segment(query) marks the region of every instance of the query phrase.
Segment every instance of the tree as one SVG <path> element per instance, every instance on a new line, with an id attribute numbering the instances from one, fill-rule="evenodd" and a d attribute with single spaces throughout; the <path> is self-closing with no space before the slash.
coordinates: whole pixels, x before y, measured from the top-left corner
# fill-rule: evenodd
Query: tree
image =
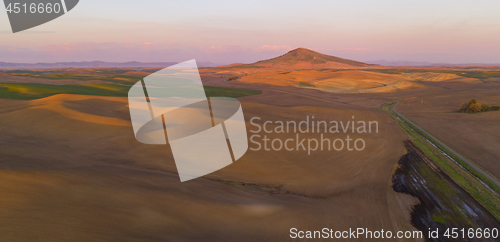
<path id="1" fill-rule="evenodd" d="M 470 104 L 469 106 L 469 110 L 472 112 L 481 112 L 481 104 L 480 104 L 476 102 L 477 103 Z"/>
<path id="2" fill-rule="evenodd" d="M 458 110 L 460 112 L 473 112 L 473 113 L 477 112 L 488 111 L 489 110 L 489 106 L 486 104 L 481 105 L 474 99 L 472 99 L 467 103 L 462 104 Z"/>

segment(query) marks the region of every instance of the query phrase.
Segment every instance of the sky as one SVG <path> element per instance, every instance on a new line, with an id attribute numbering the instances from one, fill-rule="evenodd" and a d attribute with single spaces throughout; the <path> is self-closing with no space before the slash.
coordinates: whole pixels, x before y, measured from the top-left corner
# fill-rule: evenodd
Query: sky
<path id="1" fill-rule="evenodd" d="M 80 0 L 79 4 L 65 15 L 43 25 L 18 33 L 12 33 L 6 12 L 0 9 L 0 62 L 20 62 L 25 63 L 100 60 L 118 62 L 134 61 L 149 62 L 179 62 L 193 59 L 220 64 L 238 63 L 250 63 L 278 56 L 298 47 L 308 48 L 322 53 L 360 61 L 386 60 L 391 61 L 412 61 L 438 63 L 500 63 L 500 0 L 481 0 L 473 1 L 451 0 L 432 1 L 426 0 L 377 0 L 340 0 L 288 1 L 258 0 L 248 1 L 202 0 Z"/>

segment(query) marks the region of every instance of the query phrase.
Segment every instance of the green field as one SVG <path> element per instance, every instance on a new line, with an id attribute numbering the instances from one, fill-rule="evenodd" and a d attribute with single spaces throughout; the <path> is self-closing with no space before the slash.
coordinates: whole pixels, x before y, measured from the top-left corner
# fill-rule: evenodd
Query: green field
<path id="1" fill-rule="evenodd" d="M 91 95 L 102 96 L 127 97 L 130 86 L 111 84 L 81 84 L 59 85 L 55 85 L 32 83 L 0 83 L 0 98 L 26 100 L 30 100 L 42 98 L 58 94 L 70 94 Z M 207 96 L 212 97 L 218 96 L 238 98 L 239 97 L 262 94 L 260 90 L 237 88 L 206 86 L 204 88 Z"/>
<path id="2" fill-rule="evenodd" d="M 299 86 L 308 87 L 313 87 L 315 86 L 311 84 L 306 82 L 299 82 Z"/>
<path id="3" fill-rule="evenodd" d="M 113 83 L 129 85 L 133 84 L 142 78 L 141 76 L 126 75 L 120 74 L 120 71 L 104 70 L 100 71 L 94 74 L 82 74 L 63 72 L 57 72 L 53 73 L 49 72 L 31 72 L 23 70 L 24 71 L 6 71 L 7 74 L 14 76 L 24 76 L 28 77 L 48 79 L 55 80 L 67 79 L 87 81 L 90 80 L 96 80 L 105 81 Z"/>
<path id="4" fill-rule="evenodd" d="M 259 90 L 250 89 L 242 88 L 219 87 L 216 86 L 204 86 L 205 91 L 207 96 L 210 97 L 230 97 L 235 98 L 247 96 L 256 95 L 262 94 L 263 93 Z"/>

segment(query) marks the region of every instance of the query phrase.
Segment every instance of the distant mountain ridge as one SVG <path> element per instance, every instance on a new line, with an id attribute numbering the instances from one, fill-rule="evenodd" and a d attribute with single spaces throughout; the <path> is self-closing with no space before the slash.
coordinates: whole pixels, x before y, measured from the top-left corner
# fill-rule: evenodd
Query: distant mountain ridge
<path id="1" fill-rule="evenodd" d="M 39 69 L 62 68 L 129 68 L 152 67 L 160 67 L 158 68 L 166 67 L 177 64 L 177 62 L 138 62 L 134 61 L 128 62 L 112 62 L 94 61 L 88 62 L 84 61 L 82 62 L 67 62 L 45 63 L 16 63 L 0 62 L 0 69 Z M 198 66 L 203 67 L 211 67 L 218 65 L 210 62 L 197 62 Z"/>
<path id="2" fill-rule="evenodd" d="M 424 62 L 406 61 L 394 61 L 380 60 L 377 60 L 373 61 L 368 61 L 368 63 L 381 65 L 388 66 L 432 66 L 435 64 L 428 62 Z"/>
<path id="3" fill-rule="evenodd" d="M 385 66 L 396 67 L 402 67 L 406 66 L 411 67 L 427 67 L 444 66 L 449 67 L 458 66 L 456 67 L 465 66 L 500 66 L 500 63 L 463 63 L 459 64 L 441 63 L 422 62 L 410 61 L 395 61 L 379 60 L 376 60 L 372 61 L 366 61 L 371 64 L 376 64 Z"/>

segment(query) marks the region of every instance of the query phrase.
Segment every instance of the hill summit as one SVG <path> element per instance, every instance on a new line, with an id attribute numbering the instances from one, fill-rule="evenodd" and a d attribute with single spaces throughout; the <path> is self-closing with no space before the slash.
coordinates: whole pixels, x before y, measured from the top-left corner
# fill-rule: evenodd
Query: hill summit
<path id="1" fill-rule="evenodd" d="M 374 65 L 356 61 L 323 54 L 304 48 L 297 48 L 277 57 L 271 59 L 259 61 L 251 64 L 245 64 L 237 63 L 230 65 L 222 66 L 228 68 L 246 68 L 248 73 L 248 68 L 252 68 L 254 73 L 269 70 L 288 70 L 311 69 L 353 69 L 384 68 L 378 65 Z"/>
<path id="2" fill-rule="evenodd" d="M 330 62 L 345 64 L 352 66 L 359 67 L 365 67 L 370 65 L 362 62 L 350 60 L 328 55 L 322 54 L 321 53 L 304 48 L 298 48 L 293 50 L 292 50 L 281 56 L 267 60 L 260 61 L 253 64 L 265 64 L 269 63 L 273 64 L 286 63 L 292 65 L 301 62 L 311 63 L 312 65 L 323 64 Z"/>

